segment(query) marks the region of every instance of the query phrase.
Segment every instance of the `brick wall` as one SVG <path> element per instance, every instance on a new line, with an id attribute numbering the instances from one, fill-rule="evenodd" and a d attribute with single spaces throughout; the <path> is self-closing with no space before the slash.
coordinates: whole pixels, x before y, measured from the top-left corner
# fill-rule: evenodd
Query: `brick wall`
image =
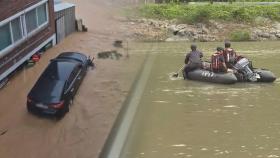
<path id="1" fill-rule="evenodd" d="M 0 21 L 1 21 L 12 15 L 13 15 L 22 10 L 34 4 L 35 4 L 41 0 L 0 0 Z"/>

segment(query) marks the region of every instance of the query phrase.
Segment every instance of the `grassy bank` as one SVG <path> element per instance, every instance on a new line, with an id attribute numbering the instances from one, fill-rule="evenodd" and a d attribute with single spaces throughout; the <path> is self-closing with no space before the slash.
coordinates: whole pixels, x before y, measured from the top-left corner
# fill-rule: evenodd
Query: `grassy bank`
<path id="1" fill-rule="evenodd" d="M 138 10 L 141 16 L 148 18 L 165 19 L 175 19 L 181 22 L 192 23 L 202 22 L 206 22 L 210 20 L 215 20 L 230 21 L 248 23 L 253 23 L 256 17 L 261 17 L 270 19 L 274 21 L 280 21 L 280 4 L 268 5 L 255 5 L 225 4 L 212 4 L 201 5 L 197 4 L 189 5 L 167 4 L 149 4 L 141 7 Z"/>

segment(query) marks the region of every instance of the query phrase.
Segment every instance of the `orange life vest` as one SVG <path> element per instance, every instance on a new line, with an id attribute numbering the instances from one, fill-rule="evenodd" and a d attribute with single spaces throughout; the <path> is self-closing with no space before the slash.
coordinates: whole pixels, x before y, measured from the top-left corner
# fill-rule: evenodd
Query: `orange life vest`
<path id="1" fill-rule="evenodd" d="M 224 57 L 222 52 L 217 52 L 211 56 L 211 68 L 213 72 L 219 72 L 223 71 L 223 61 L 222 63 L 221 58 L 225 58 Z"/>
<path id="2" fill-rule="evenodd" d="M 234 64 L 234 63 L 236 59 L 236 55 L 235 51 L 231 48 L 225 48 L 224 51 L 224 58 L 226 63 L 229 63 Z"/>

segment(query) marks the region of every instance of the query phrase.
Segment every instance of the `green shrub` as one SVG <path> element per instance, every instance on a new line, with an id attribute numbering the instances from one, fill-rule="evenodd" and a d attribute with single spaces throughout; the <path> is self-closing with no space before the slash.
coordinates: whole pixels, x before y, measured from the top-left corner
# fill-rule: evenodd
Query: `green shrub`
<path id="1" fill-rule="evenodd" d="M 194 6 L 186 8 L 184 12 L 181 16 L 177 17 L 177 19 L 179 19 L 181 21 L 189 23 L 206 22 L 209 20 L 210 20 L 210 11 L 206 9 L 201 8 L 197 6 Z"/>
<path id="2" fill-rule="evenodd" d="M 201 9 L 197 9 L 196 14 L 194 14 L 193 18 L 194 22 L 207 22 L 210 18 L 210 12 L 207 8 L 207 6 Z"/>
<path id="3" fill-rule="evenodd" d="M 230 40 L 233 41 L 249 41 L 250 39 L 250 33 L 248 31 L 242 30 L 237 30 L 230 33 Z"/>
<path id="4" fill-rule="evenodd" d="M 231 13 L 225 10 L 218 10 L 216 11 L 211 13 L 211 18 L 213 19 L 226 20 L 230 20 L 231 18 Z"/>
<path id="5" fill-rule="evenodd" d="M 268 18 L 274 20 L 280 21 L 280 4 L 270 5 L 246 5 L 234 4 L 230 5 L 228 4 L 198 5 L 200 4 L 187 5 L 171 3 L 172 4 L 150 4 L 142 6 L 139 10 L 141 16 L 149 18 L 166 19 L 175 19 L 191 23 L 200 22 L 206 22 L 211 19 L 215 20 L 232 21 L 249 23 L 254 22 L 255 17 L 261 17 Z"/>
<path id="6" fill-rule="evenodd" d="M 233 19 L 235 19 L 239 21 L 244 21 L 248 22 L 248 21 L 252 20 L 252 15 L 250 15 L 247 9 L 248 8 L 243 7 L 242 8 L 238 8 L 238 9 L 233 11 L 232 14 Z"/>

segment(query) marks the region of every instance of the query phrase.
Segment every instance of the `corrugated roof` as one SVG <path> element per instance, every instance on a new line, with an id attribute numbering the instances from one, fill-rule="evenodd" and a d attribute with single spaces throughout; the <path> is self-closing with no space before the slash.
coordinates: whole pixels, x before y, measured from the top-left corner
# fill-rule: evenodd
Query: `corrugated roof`
<path id="1" fill-rule="evenodd" d="M 62 2 L 64 3 L 59 3 L 54 5 L 54 10 L 55 12 L 59 12 L 59 11 L 67 9 L 76 6 L 74 4 L 70 3 Z"/>

